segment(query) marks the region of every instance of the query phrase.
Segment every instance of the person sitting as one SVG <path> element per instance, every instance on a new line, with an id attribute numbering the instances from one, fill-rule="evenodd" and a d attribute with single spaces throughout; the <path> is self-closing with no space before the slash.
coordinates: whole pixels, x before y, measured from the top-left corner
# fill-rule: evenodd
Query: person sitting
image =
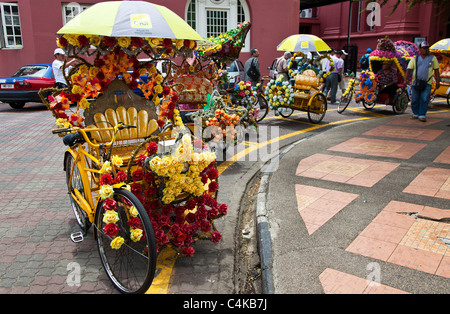
<path id="1" fill-rule="evenodd" d="M 388 61 L 383 61 L 382 69 L 377 72 L 378 84 L 380 88 L 379 91 L 381 93 L 387 93 L 389 96 L 389 105 L 392 105 L 394 102 L 398 87 L 397 85 L 398 81 L 397 73 L 392 67 L 392 62 Z"/>

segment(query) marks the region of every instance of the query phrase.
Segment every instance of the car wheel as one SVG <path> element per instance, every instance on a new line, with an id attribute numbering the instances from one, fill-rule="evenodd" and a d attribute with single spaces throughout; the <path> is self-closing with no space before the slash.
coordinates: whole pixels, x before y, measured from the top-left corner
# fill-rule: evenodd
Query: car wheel
<path id="1" fill-rule="evenodd" d="M 22 109 L 24 107 L 25 103 L 26 102 L 10 102 L 9 105 L 14 109 Z"/>

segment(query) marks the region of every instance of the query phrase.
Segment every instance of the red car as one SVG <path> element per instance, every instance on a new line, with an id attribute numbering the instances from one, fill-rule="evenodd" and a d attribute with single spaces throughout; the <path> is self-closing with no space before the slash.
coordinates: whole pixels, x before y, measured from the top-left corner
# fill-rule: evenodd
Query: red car
<path id="1" fill-rule="evenodd" d="M 55 81 L 51 64 L 35 64 L 24 66 L 9 78 L 0 78 L 0 101 L 8 104 L 15 109 L 20 109 L 24 107 L 25 103 L 30 102 L 42 102 L 38 94 L 39 90 L 43 88 L 51 88 L 55 86 Z"/>

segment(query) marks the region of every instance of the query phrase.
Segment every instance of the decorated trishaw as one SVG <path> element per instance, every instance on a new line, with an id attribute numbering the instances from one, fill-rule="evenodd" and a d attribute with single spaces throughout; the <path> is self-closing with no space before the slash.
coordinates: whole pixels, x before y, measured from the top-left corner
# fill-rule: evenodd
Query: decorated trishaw
<path id="1" fill-rule="evenodd" d="M 378 44 L 376 50 L 372 51 L 369 57 L 370 71 L 362 71 L 360 75 L 359 82 L 360 90 L 355 93 L 355 102 L 361 102 L 366 109 L 372 109 L 377 103 L 380 104 L 392 105 L 393 111 L 398 114 L 404 113 L 407 108 L 409 102 L 409 98 L 405 81 L 404 83 L 406 69 L 411 58 L 415 57 L 418 53 L 418 49 L 416 45 L 410 42 L 402 41 L 393 42 L 387 36 L 378 40 Z M 383 63 L 388 62 L 397 74 L 397 91 L 392 104 L 389 104 L 389 95 L 381 91 L 378 82 L 377 74 L 382 68 Z M 354 84 L 349 84 L 349 89 L 354 88 Z M 348 89 L 344 94 L 349 93 Z"/>
<path id="2" fill-rule="evenodd" d="M 195 122 L 199 121 L 197 127 L 203 129 L 203 139 L 209 144 L 219 148 L 223 148 L 236 143 L 243 139 L 242 134 L 243 130 L 250 126 L 257 127 L 257 123 L 264 117 L 268 108 L 259 98 L 254 87 L 248 82 L 240 81 L 238 77 L 233 77 L 235 84 L 230 86 L 230 78 L 227 72 L 227 67 L 238 58 L 241 50 L 244 45 L 246 36 L 251 26 L 250 22 L 244 22 L 233 29 L 214 38 L 209 38 L 209 45 L 199 46 L 195 51 L 188 73 L 177 73 L 178 78 L 174 78 L 175 87 L 183 98 L 178 100 L 180 104 L 190 103 L 190 107 L 181 111 L 184 116 L 186 124 L 195 134 Z M 199 95 L 198 90 L 181 90 L 192 85 L 188 82 L 193 74 L 201 85 L 205 86 L 203 95 Z M 177 83 L 183 83 L 177 88 Z"/>
<path id="3" fill-rule="evenodd" d="M 66 67 L 68 89 L 41 90 L 41 97 L 54 116 L 57 128 L 52 131 L 60 136 L 67 147 L 64 158 L 64 167 L 71 205 L 78 223 L 83 231 L 72 234 L 73 241 L 81 241 L 91 226 L 97 243 L 101 260 L 107 274 L 117 289 L 124 293 L 142 293 L 147 291 L 154 278 L 157 253 L 169 245 L 182 256 L 192 256 L 195 252 L 193 245 L 199 238 L 219 242 L 221 235 L 214 225 L 214 220 L 227 214 L 227 205 L 217 202 L 218 176 L 215 161 L 216 155 L 202 140 L 182 131 L 184 125 L 177 106 L 180 97 L 169 80 L 157 68 L 157 61 L 192 57 L 203 39 L 179 17 L 165 7 L 142 1 L 125 1 L 121 2 L 102 2 L 91 7 L 78 15 L 58 31 L 57 45 L 78 62 L 71 68 Z M 139 62 L 138 56 L 143 56 L 149 61 Z M 144 95 L 138 96 L 136 89 Z M 49 91 L 53 94 L 45 99 Z"/>
<path id="4" fill-rule="evenodd" d="M 319 123 L 325 115 L 327 108 L 327 101 L 326 96 L 320 91 L 324 80 L 333 68 L 333 63 L 330 56 L 326 52 L 331 50 L 325 42 L 316 36 L 310 35 L 292 35 L 281 42 L 277 49 L 280 51 L 289 51 L 294 52 L 288 63 L 288 74 L 289 80 L 285 80 L 282 75 L 277 78 L 270 81 L 265 88 L 265 95 L 270 107 L 278 112 L 285 118 L 291 116 L 294 110 L 305 111 L 308 115 L 309 121 L 313 123 Z M 321 60 L 325 58 L 328 59 L 332 67 L 330 71 L 323 71 L 321 64 Z M 323 54 L 318 53 L 320 50 Z"/>
<path id="5" fill-rule="evenodd" d="M 447 99 L 447 105 L 450 105 L 450 38 L 446 38 L 441 40 L 434 44 L 430 48 L 430 52 L 436 56 L 438 60 L 439 64 L 440 79 L 440 87 L 437 89 L 435 89 L 435 85 L 433 80 L 433 95 L 435 96 L 442 97 Z"/>

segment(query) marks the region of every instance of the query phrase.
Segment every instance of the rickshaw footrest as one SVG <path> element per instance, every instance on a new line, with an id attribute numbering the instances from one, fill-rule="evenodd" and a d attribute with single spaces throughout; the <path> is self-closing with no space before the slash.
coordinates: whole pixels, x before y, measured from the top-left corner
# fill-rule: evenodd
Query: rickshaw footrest
<path id="1" fill-rule="evenodd" d="M 79 243 L 83 241 L 84 239 L 83 233 L 80 231 L 72 233 L 70 237 L 71 237 L 71 240 L 75 243 Z"/>

